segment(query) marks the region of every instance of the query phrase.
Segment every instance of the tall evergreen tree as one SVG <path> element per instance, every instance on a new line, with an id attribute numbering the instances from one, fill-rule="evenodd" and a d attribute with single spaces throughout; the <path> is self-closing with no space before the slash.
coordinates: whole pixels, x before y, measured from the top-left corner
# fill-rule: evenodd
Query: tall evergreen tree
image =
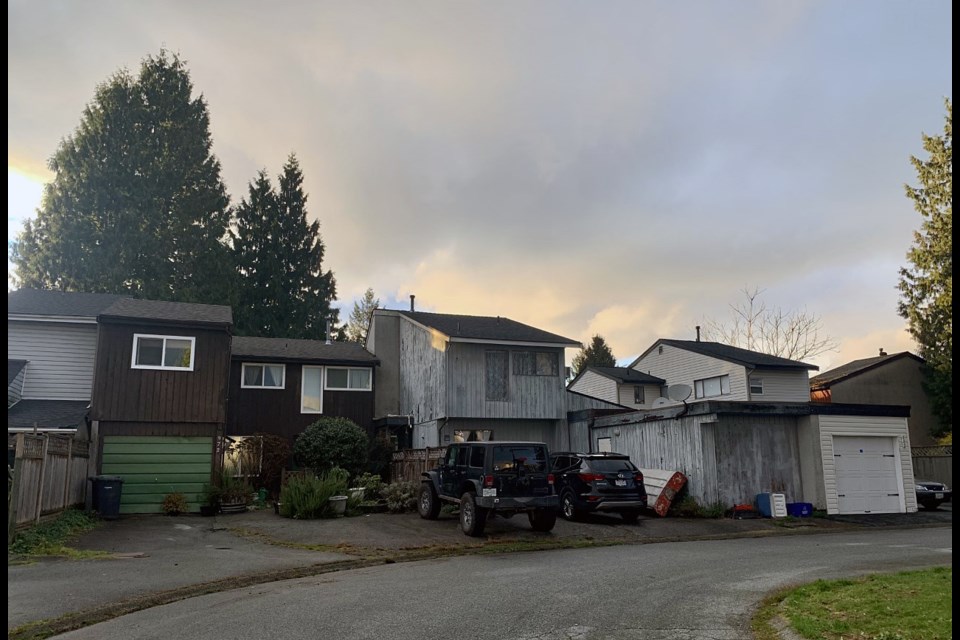
<path id="1" fill-rule="evenodd" d="M 911 266 L 900 269 L 899 287 L 901 295 L 898 311 L 909 323 L 909 330 L 919 347 L 920 355 L 927 363 L 926 390 L 939 423 L 939 429 L 934 435 L 952 434 L 952 102 L 947 100 L 944 133 L 939 136 L 923 136 L 923 148 L 930 155 L 926 160 L 910 157 L 919 179 L 919 187 L 906 186 L 906 193 L 923 219 L 920 231 L 914 233 L 914 243 L 907 256 Z"/>
<path id="2" fill-rule="evenodd" d="M 360 301 L 355 303 L 345 330 L 346 339 L 361 344 L 365 344 L 374 310 L 379 307 L 379 298 L 374 298 L 374 293 L 372 288 L 368 288 Z"/>
<path id="3" fill-rule="evenodd" d="M 572 371 L 573 375 L 577 375 L 584 369 L 589 366 L 610 367 L 616 367 L 616 360 L 611 349 L 602 336 L 598 335 L 594 335 L 589 345 L 576 354 L 572 362 Z"/>
<path id="4" fill-rule="evenodd" d="M 182 59 L 162 50 L 158 56 L 145 58 L 136 77 L 123 69 L 97 88 L 74 133 L 63 140 L 48 164 L 55 177 L 46 185 L 36 219 L 28 222 L 9 254 L 15 268 L 15 283 L 21 286 L 78 291 L 124 293 L 155 299 L 231 303 L 232 281 L 228 249 L 224 243 L 230 222 L 229 200 L 220 175 L 220 163 L 212 153 L 208 108 L 202 96 L 192 97 L 193 87 Z"/>
<path id="5" fill-rule="evenodd" d="M 326 337 L 326 323 L 337 324 L 339 311 L 330 305 L 336 298 L 335 278 L 330 270 L 324 271 L 322 263 L 325 250 L 320 234 L 318 221 L 308 222 L 306 207 L 307 196 L 302 189 L 303 175 L 295 155 L 291 153 L 279 178 L 279 187 L 275 190 L 265 172 L 261 171 L 254 182 L 250 184 L 248 198 L 243 200 L 236 210 L 235 230 L 232 235 L 232 252 L 239 277 L 238 305 L 235 314 L 236 332 L 241 335 L 319 339 Z"/>

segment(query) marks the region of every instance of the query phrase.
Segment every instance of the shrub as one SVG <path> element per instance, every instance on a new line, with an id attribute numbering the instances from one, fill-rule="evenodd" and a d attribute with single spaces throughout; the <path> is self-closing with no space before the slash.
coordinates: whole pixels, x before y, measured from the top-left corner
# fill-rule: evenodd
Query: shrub
<path id="1" fill-rule="evenodd" d="M 382 497 L 386 500 L 388 509 L 392 513 L 401 513 L 414 510 L 417 505 L 417 493 L 420 486 L 420 482 L 408 481 L 402 481 L 385 485 L 381 490 Z"/>
<path id="2" fill-rule="evenodd" d="M 294 457 L 297 464 L 321 473 L 336 467 L 344 468 L 352 477 L 362 472 L 367 461 L 367 453 L 368 440 L 365 431 L 350 420 L 342 417 L 324 417 L 308 426 L 295 440 L 293 448 Z"/>
<path id="3" fill-rule="evenodd" d="M 229 467 L 224 466 L 221 471 L 219 494 L 219 500 L 222 502 L 238 502 L 242 500 L 249 503 L 252 493 L 252 489 L 247 481 L 243 478 L 235 477 Z"/>
<path id="4" fill-rule="evenodd" d="M 727 514 L 728 508 L 721 502 L 716 502 L 706 506 L 700 505 L 696 499 L 686 494 L 682 499 L 674 503 L 670 509 L 670 515 L 681 517 L 702 518 L 722 518 Z"/>
<path id="5" fill-rule="evenodd" d="M 348 475 L 345 470 L 336 467 L 325 473 L 318 476 L 308 474 L 292 476 L 281 489 L 280 498 L 280 515 L 285 517 L 301 519 L 311 519 L 327 517 L 331 517 L 335 515 L 329 501 L 331 497 L 346 494 Z"/>
<path id="6" fill-rule="evenodd" d="M 177 515 L 188 512 L 188 506 L 186 498 L 184 494 L 179 492 L 173 492 L 166 495 L 163 500 L 161 506 L 164 513 L 168 515 Z"/>
<path id="7" fill-rule="evenodd" d="M 383 482 L 380 476 L 372 473 L 363 473 L 351 482 L 352 487 L 357 488 L 363 487 L 364 491 L 363 499 L 367 500 L 374 500 L 380 497 L 380 492 L 383 486 Z"/>
<path id="8" fill-rule="evenodd" d="M 72 537 L 80 533 L 95 528 L 100 521 L 78 509 L 71 508 L 64 511 L 52 521 L 45 522 L 16 533 L 15 541 L 7 547 L 9 553 L 36 555 L 56 555 L 61 554 L 66 550 L 63 545 Z"/>
<path id="9" fill-rule="evenodd" d="M 366 469 L 369 473 L 377 475 L 384 479 L 389 473 L 390 465 L 395 448 L 394 442 L 391 439 L 383 437 L 377 437 L 370 441 L 368 452 L 368 461 Z"/>

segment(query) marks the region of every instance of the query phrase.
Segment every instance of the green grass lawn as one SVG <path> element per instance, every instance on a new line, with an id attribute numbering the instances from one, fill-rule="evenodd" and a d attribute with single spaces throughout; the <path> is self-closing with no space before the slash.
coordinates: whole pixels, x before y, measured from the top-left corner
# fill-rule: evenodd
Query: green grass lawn
<path id="1" fill-rule="evenodd" d="M 101 552 L 89 551 L 79 551 L 66 545 L 69 540 L 78 534 L 97 527 L 100 521 L 78 509 L 68 509 L 53 519 L 17 533 L 16 539 L 8 547 L 8 554 L 27 556 L 61 556 L 79 559 L 106 555 Z"/>
<path id="2" fill-rule="evenodd" d="M 785 617 L 795 631 L 805 638 L 831 640 L 946 640 L 952 638 L 952 567 L 939 567 L 934 569 L 871 576 L 850 580 L 818 581 L 767 599 L 755 618 L 755 630 L 759 639 L 777 637 L 768 624 L 776 614 Z"/>

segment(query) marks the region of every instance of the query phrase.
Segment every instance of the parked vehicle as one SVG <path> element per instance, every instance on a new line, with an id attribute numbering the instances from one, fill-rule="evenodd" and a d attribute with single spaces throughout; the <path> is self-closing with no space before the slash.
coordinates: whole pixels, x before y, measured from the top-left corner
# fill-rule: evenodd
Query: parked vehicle
<path id="1" fill-rule="evenodd" d="M 647 506 L 647 497 L 642 474 L 624 453 L 592 453 L 558 452 L 551 455 L 551 464 L 556 480 L 556 490 L 559 496 L 561 516 L 569 520 L 577 520 L 591 512 L 617 512 L 627 522 L 635 522 Z"/>
<path id="2" fill-rule="evenodd" d="M 942 503 L 951 501 L 952 493 L 946 485 L 938 482 L 923 480 L 915 480 L 917 501 L 920 506 L 926 509 L 937 509 Z"/>
<path id="3" fill-rule="evenodd" d="M 451 444 L 438 467 L 422 474 L 422 481 L 418 499 L 418 510 L 422 518 L 437 519 L 442 502 L 460 504 L 460 527 L 467 536 L 479 536 L 483 533 L 488 516 L 495 514 L 508 518 L 518 513 L 526 512 L 533 530 L 546 532 L 552 530 L 555 524 L 558 499 L 553 487 L 554 477 L 549 471 L 547 446 L 543 443 L 531 442 L 490 441 Z"/>

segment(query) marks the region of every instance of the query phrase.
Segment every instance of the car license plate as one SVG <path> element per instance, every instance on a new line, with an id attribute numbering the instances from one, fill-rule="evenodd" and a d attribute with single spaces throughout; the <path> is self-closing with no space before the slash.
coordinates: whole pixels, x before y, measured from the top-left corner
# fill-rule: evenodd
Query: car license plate
<path id="1" fill-rule="evenodd" d="M 626 486 L 627 483 L 626 480 L 615 480 L 615 485 L 618 486 Z"/>
<path id="2" fill-rule="evenodd" d="M 943 493 L 935 493 L 935 499 L 943 499 L 944 495 Z"/>

